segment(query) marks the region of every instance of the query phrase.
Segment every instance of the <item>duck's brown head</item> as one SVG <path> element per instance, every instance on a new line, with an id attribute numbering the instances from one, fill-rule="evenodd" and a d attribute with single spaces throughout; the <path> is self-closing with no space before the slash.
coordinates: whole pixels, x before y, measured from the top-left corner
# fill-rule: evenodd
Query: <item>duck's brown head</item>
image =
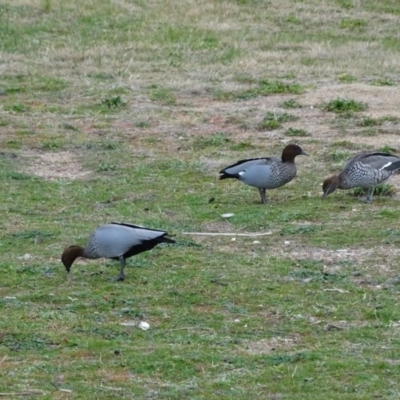
<path id="1" fill-rule="evenodd" d="M 329 194 L 333 192 L 337 189 L 339 188 L 340 181 L 338 175 L 333 175 L 333 176 L 326 178 L 324 182 L 323 183 L 323 193 L 324 191 L 322 198 L 325 199 Z"/>
<path id="2" fill-rule="evenodd" d="M 83 248 L 79 246 L 74 245 L 66 248 L 62 254 L 61 259 L 62 262 L 66 269 L 67 273 L 69 273 L 72 265 L 76 259 L 77 258 L 83 255 L 84 248 L 83 250 Z"/>
<path id="3" fill-rule="evenodd" d="M 294 144 L 290 144 L 285 147 L 282 153 L 282 162 L 294 162 L 295 157 L 299 155 L 309 155 L 299 146 Z"/>

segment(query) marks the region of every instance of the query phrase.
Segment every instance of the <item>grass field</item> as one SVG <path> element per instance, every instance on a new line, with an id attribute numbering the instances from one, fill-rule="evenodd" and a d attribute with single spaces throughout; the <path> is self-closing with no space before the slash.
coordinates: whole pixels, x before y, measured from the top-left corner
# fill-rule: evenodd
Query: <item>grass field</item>
<path id="1" fill-rule="evenodd" d="M 361 150 L 376 149 L 400 153 L 400 2 L 396 0 L 184 0 L 102 0 L 57 2 L 52 0 L 1 0 L 0 5 L 0 205 L 2 220 L 0 267 L 0 397 L 47 399 L 398 399 L 400 395 L 400 223 L 400 175 L 392 178 L 370 205 L 359 202 L 354 192 L 338 191 L 321 201 L 321 181 L 342 167 L 349 156 Z M 68 280 L 59 258 L 66 245 L 83 244 L 94 227 L 110 221 L 123 221 L 167 230 L 178 242 L 129 259 L 124 283 L 115 283 L 119 263 L 108 260 L 77 261 Z M 270 204 L 261 206 L 257 190 L 235 181 L 218 181 L 218 170 L 242 158 L 279 155 L 286 143 L 298 143 L 311 156 L 298 158 L 298 177 L 288 185 L 268 193 Z M 140 320 L 151 324 L 146 332 L 138 328 Z M 228 236 L 238 233 L 262 236 Z"/>

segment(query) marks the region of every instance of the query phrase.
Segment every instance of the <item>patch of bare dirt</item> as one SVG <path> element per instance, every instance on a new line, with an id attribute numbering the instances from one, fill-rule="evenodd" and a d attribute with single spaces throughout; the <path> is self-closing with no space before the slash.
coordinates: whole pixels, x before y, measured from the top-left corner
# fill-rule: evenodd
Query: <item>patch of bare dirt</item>
<path id="1" fill-rule="evenodd" d="M 376 246 L 372 248 L 346 248 L 335 250 L 331 250 L 322 248 L 302 246 L 301 245 L 292 247 L 290 245 L 282 249 L 279 249 L 279 255 L 284 256 L 298 260 L 305 260 L 303 259 L 312 260 L 325 261 L 330 264 L 333 264 L 342 261 L 348 261 L 356 264 L 360 264 L 366 261 L 370 260 L 370 261 L 377 257 L 383 262 L 388 256 L 388 246 Z M 400 256 L 400 248 L 392 247 L 390 249 L 390 257 L 396 257 Z"/>
<path id="2" fill-rule="evenodd" d="M 76 155 L 71 152 L 66 151 L 54 153 L 53 152 L 43 153 L 34 153 L 30 151 L 21 154 L 22 157 L 28 160 L 28 165 L 25 169 L 25 172 L 50 180 L 63 179 L 71 179 L 73 180 L 86 178 L 91 172 L 87 170 L 84 170 Z"/>
<path id="3" fill-rule="evenodd" d="M 244 349 L 247 352 L 251 354 L 268 354 L 275 350 L 288 349 L 300 343 L 300 339 L 297 335 L 292 335 L 287 337 L 281 338 L 283 337 L 275 337 L 261 340 L 257 341 L 250 341 L 245 344 Z"/>

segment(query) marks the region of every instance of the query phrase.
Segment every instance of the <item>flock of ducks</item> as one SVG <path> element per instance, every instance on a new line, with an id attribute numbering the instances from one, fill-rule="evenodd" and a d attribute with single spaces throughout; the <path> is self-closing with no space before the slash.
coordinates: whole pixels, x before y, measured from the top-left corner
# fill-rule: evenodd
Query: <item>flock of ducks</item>
<path id="1" fill-rule="evenodd" d="M 77 246 L 69 246 L 64 251 L 61 258 L 68 274 L 72 265 L 78 257 L 90 259 L 106 258 L 120 261 L 120 272 L 117 278 L 118 281 L 123 281 L 125 277 L 124 271 L 126 259 L 142 252 L 150 250 L 160 243 L 176 243 L 173 239 L 167 238 L 168 232 L 122 223 L 111 223 L 100 226 L 92 232 L 85 247 Z M 283 150 L 281 158 L 271 157 L 265 157 L 241 160 L 221 170 L 219 175 L 221 180 L 231 178 L 237 179 L 250 186 L 256 187 L 259 191 L 262 204 L 267 203 L 266 190 L 280 187 L 291 181 L 296 175 L 297 171 L 295 159 L 298 155 L 307 155 L 299 145 L 289 144 Z M 372 202 L 375 187 L 383 182 L 400 169 L 400 158 L 389 153 L 377 152 L 362 152 L 351 158 L 340 173 L 327 178 L 323 183 L 323 199 L 337 189 L 349 189 L 357 187 L 368 189 L 366 202 Z"/>

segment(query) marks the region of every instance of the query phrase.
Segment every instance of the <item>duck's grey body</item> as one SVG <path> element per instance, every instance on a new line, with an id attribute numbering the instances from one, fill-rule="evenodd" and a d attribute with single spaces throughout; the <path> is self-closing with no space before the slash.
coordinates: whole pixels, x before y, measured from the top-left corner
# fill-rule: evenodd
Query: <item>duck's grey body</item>
<path id="1" fill-rule="evenodd" d="M 62 260 L 66 268 L 67 272 L 69 272 L 72 264 L 78 256 L 90 259 L 105 258 L 120 260 L 121 268 L 118 280 L 123 280 L 125 277 L 124 273 L 125 261 L 128 258 L 145 251 L 150 250 L 160 243 L 175 243 L 175 241 L 167 237 L 167 232 L 159 230 L 150 229 L 139 226 L 121 223 L 109 223 L 101 226 L 95 229 L 90 236 L 85 247 L 75 246 L 71 246 L 65 249 L 62 256 Z"/>
<path id="2" fill-rule="evenodd" d="M 266 197 L 265 193 L 266 189 L 272 189 L 280 187 L 291 181 L 296 176 L 297 170 L 294 159 L 297 155 L 306 154 L 298 145 L 288 145 L 283 151 L 281 159 L 276 157 L 269 157 L 249 159 L 242 160 L 232 165 L 227 167 L 220 171 L 220 179 L 235 178 L 250 186 L 258 188 L 260 193 L 262 204 L 266 203 Z"/>
<path id="3" fill-rule="evenodd" d="M 93 259 L 105 257 L 104 258 L 118 259 L 128 253 L 130 257 L 143 251 L 148 250 L 163 242 L 173 242 L 172 240 L 164 237 L 167 233 L 164 231 L 148 229 L 143 227 L 132 225 L 117 223 L 109 223 L 101 226 L 94 230 L 90 236 L 84 251 L 84 257 Z"/>
<path id="4" fill-rule="evenodd" d="M 338 176 L 333 176 L 326 179 L 323 185 L 324 194 L 324 198 L 338 188 L 341 189 L 349 189 L 357 187 L 368 189 L 366 200 L 368 202 L 372 201 L 375 187 L 390 178 L 400 167 L 400 158 L 389 153 L 371 152 L 363 152 L 355 156 L 348 161 L 344 168 Z"/>
<path id="5" fill-rule="evenodd" d="M 225 179 L 229 177 L 235 178 L 250 186 L 251 186 L 261 189 L 272 189 L 277 188 L 291 181 L 296 175 L 297 169 L 295 163 L 283 163 L 281 159 L 274 157 L 269 157 L 267 158 L 259 158 L 242 160 L 237 163 L 222 170 L 221 173 L 225 174 L 230 176 L 221 177 L 221 179 Z"/>

